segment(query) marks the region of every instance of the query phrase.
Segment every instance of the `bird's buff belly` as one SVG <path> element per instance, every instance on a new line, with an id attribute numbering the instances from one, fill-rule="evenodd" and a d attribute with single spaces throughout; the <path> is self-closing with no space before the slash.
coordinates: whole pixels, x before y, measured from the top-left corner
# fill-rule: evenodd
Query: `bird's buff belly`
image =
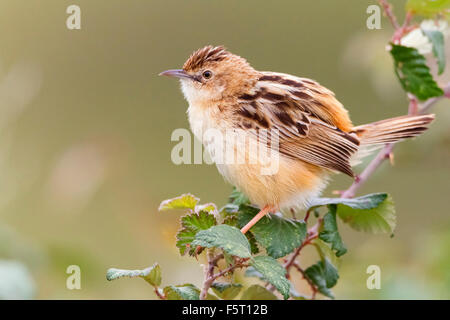
<path id="1" fill-rule="evenodd" d="M 320 168 L 302 161 L 289 159 L 284 157 L 280 157 L 278 168 L 273 174 L 261 174 L 261 170 L 264 169 L 260 164 L 217 164 L 218 170 L 225 178 L 229 182 L 237 187 L 248 196 L 251 202 L 261 208 L 267 205 L 271 206 L 277 209 L 297 208 L 302 209 L 308 206 L 308 202 L 313 198 L 319 195 L 326 185 L 327 177 L 327 172 Z"/>

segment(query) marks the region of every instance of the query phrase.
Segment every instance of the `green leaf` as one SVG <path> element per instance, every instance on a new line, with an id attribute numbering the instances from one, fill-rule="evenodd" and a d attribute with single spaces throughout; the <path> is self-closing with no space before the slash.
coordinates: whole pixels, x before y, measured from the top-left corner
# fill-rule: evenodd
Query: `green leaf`
<path id="1" fill-rule="evenodd" d="M 242 294 L 240 300 L 278 300 L 276 296 L 271 292 L 265 288 L 259 285 L 256 284 L 251 286 Z"/>
<path id="2" fill-rule="evenodd" d="M 217 224 L 216 218 L 211 214 L 204 211 L 200 211 L 199 213 L 193 213 L 182 217 L 181 220 L 182 229 L 178 232 L 176 237 L 177 241 L 176 245 L 180 250 L 181 255 L 184 255 L 187 249 L 189 248 L 189 252 L 191 255 L 195 253 L 195 248 L 191 244 L 195 237 L 197 233 L 201 230 L 206 230 L 213 226 Z"/>
<path id="3" fill-rule="evenodd" d="M 439 75 L 443 73 L 445 68 L 446 63 L 445 54 L 444 36 L 441 31 L 433 30 L 423 30 L 422 28 L 422 31 L 429 39 L 433 46 L 433 53 L 436 58 L 437 58 L 438 68 L 438 73 Z"/>
<path id="4" fill-rule="evenodd" d="M 165 200 L 161 203 L 159 207 L 159 211 L 163 211 L 173 209 L 189 209 L 194 210 L 196 205 L 199 201 L 200 200 L 191 194 L 184 194 L 180 196 L 170 199 Z"/>
<path id="5" fill-rule="evenodd" d="M 206 300 L 220 300 L 218 297 L 209 293 L 208 293 L 206 297 Z"/>
<path id="6" fill-rule="evenodd" d="M 285 299 L 288 299 L 290 294 L 290 284 L 286 277 L 286 271 L 284 267 L 280 265 L 277 261 L 271 257 L 267 256 L 257 256 L 252 260 L 251 264 L 261 275 L 262 280 L 266 281 L 270 283 L 282 294 Z"/>
<path id="7" fill-rule="evenodd" d="M 168 301 L 169 300 L 199 300 L 199 298 L 200 290 L 195 286 L 191 284 L 182 284 L 184 285 L 179 285 L 173 286 L 173 285 L 165 287 L 164 289 L 164 293 Z"/>
<path id="8" fill-rule="evenodd" d="M 220 209 L 220 212 L 223 217 L 231 216 L 235 216 L 235 214 L 237 214 L 239 210 L 239 205 L 237 205 L 232 203 L 228 203 Z"/>
<path id="9" fill-rule="evenodd" d="M 406 7 L 407 11 L 412 11 L 413 13 L 421 15 L 427 17 L 433 17 L 439 14 L 446 16 L 448 16 L 450 11 L 450 4 L 448 0 L 407 0 Z"/>
<path id="10" fill-rule="evenodd" d="M 214 226 L 206 230 L 199 231 L 195 237 L 195 239 L 192 243 L 192 246 L 198 246 L 210 248 L 213 247 L 221 248 L 222 249 L 229 254 L 243 258 L 251 258 L 251 250 L 250 245 L 246 237 L 242 234 L 240 230 L 234 227 L 226 225 L 217 225 L 219 226 Z"/>
<path id="11" fill-rule="evenodd" d="M 218 213 L 218 210 L 215 204 L 213 203 L 206 203 L 208 204 L 196 205 L 195 210 L 195 212 L 199 212 L 204 211 L 211 214 L 215 214 L 214 215 Z"/>
<path id="12" fill-rule="evenodd" d="M 250 244 L 251 248 L 251 254 L 255 254 L 259 253 L 259 249 L 255 237 L 251 231 L 246 231 L 245 235 Z M 239 227 L 238 219 L 237 216 L 229 216 L 224 219 L 223 224 L 229 225 L 235 227 Z"/>
<path id="13" fill-rule="evenodd" d="M 306 223 L 289 219 L 270 214 L 269 217 L 264 217 L 251 228 L 251 231 L 255 237 L 257 242 L 266 248 L 267 254 L 276 259 L 287 255 L 301 245 L 306 236 L 307 230 Z M 248 223 L 260 210 L 250 206 L 241 206 L 240 214 L 238 216 L 240 228 Z"/>
<path id="14" fill-rule="evenodd" d="M 334 298 L 334 297 L 330 289 L 336 284 L 339 277 L 337 270 L 328 260 L 329 259 L 325 259 L 311 266 L 305 270 L 305 276 L 307 277 L 316 285 L 319 292 L 330 298 Z"/>
<path id="15" fill-rule="evenodd" d="M 395 227 L 396 222 L 395 209 L 392 199 L 387 193 L 375 193 L 352 199 L 338 198 L 320 198 L 313 201 L 311 208 L 319 206 L 333 204 L 337 205 L 337 214 L 343 221 L 347 223 L 353 228 L 359 231 L 364 231 L 374 233 L 392 233 Z"/>
<path id="16" fill-rule="evenodd" d="M 318 198 L 314 199 L 311 203 L 310 208 L 327 205 L 334 204 L 340 204 L 356 209 L 372 209 L 377 207 L 389 196 L 385 193 L 374 193 L 363 196 L 355 198 Z"/>
<path id="17" fill-rule="evenodd" d="M 246 269 L 245 273 L 245 276 L 248 277 L 256 277 L 262 280 L 264 276 L 258 271 L 255 268 L 251 266 L 250 266 Z"/>
<path id="18" fill-rule="evenodd" d="M 231 300 L 235 298 L 238 295 L 242 288 L 242 284 L 237 284 L 225 283 L 215 282 L 211 287 L 214 293 L 220 298 L 226 300 Z"/>
<path id="19" fill-rule="evenodd" d="M 333 204 L 334 205 L 329 205 L 329 212 L 324 216 L 323 220 L 323 224 L 321 232 L 319 234 L 319 238 L 324 241 L 331 244 L 331 248 L 336 251 L 336 256 L 339 257 L 346 253 L 347 250 L 344 244 L 338 231 L 336 217 L 336 213 L 337 205 Z"/>
<path id="20" fill-rule="evenodd" d="M 396 217 L 394 204 L 392 198 L 387 194 L 386 197 L 377 207 L 370 209 L 355 209 L 342 205 L 338 205 L 337 214 L 342 220 L 355 230 L 373 233 L 375 234 L 382 233 L 388 233 L 392 234 L 395 228 L 396 222 Z"/>
<path id="21" fill-rule="evenodd" d="M 324 260 L 326 257 L 337 269 L 339 268 L 341 263 L 341 259 L 339 257 L 338 258 L 334 252 L 325 242 L 318 238 L 317 238 L 310 242 L 316 249 L 321 259 Z"/>
<path id="22" fill-rule="evenodd" d="M 138 277 L 142 278 L 146 281 L 153 286 L 159 286 L 161 283 L 161 269 L 159 264 L 155 263 L 154 265 L 148 268 L 141 270 L 131 270 L 111 268 L 107 270 L 106 277 L 108 281 L 111 281 L 119 278 L 126 277 L 133 278 Z"/>
<path id="23" fill-rule="evenodd" d="M 405 91 L 412 93 L 420 100 L 426 100 L 432 97 L 442 96 L 444 93 L 434 80 L 426 63 L 425 57 L 419 53 L 417 49 L 393 44 L 391 44 L 392 48 L 390 52 L 394 59 L 395 72 L 401 83 Z"/>
<path id="24" fill-rule="evenodd" d="M 239 206 L 243 204 L 250 204 L 250 201 L 246 195 L 245 195 L 241 192 L 235 187 L 234 187 L 229 199 L 231 203 Z"/>

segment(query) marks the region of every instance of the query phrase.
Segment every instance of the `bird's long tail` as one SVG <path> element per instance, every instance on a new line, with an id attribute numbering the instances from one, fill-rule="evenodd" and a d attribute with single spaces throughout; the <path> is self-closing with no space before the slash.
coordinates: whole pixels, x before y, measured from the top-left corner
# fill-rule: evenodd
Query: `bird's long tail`
<path id="1" fill-rule="evenodd" d="M 409 115 L 383 120 L 372 123 L 354 127 L 351 133 L 356 134 L 360 140 L 360 148 L 355 158 L 353 159 L 352 164 L 357 164 L 360 160 L 380 147 L 384 144 L 397 142 L 409 138 L 418 136 L 428 129 L 429 124 L 435 119 L 433 113 L 428 115 L 419 115 L 415 116 Z"/>

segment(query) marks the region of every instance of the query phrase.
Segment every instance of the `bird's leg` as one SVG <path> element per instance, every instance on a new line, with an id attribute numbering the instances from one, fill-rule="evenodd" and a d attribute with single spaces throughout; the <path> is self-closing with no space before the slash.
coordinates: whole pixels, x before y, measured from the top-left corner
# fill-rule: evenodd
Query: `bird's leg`
<path id="1" fill-rule="evenodd" d="M 266 205 L 263 209 L 248 222 L 241 230 L 242 233 L 244 234 L 254 225 L 267 214 L 271 212 L 272 207 L 268 205 Z"/>

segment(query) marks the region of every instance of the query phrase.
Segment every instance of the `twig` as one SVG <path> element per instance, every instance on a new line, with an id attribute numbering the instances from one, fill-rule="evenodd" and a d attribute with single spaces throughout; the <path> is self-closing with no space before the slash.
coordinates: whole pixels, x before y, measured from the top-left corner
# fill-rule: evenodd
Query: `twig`
<path id="1" fill-rule="evenodd" d="M 314 283 L 306 276 L 305 272 L 300 266 L 298 263 L 299 262 L 294 262 L 293 266 L 301 273 L 303 277 L 309 285 L 312 291 L 312 294 L 311 299 L 314 300 L 318 291 L 318 289 Z"/>
<path id="2" fill-rule="evenodd" d="M 304 218 L 305 223 L 307 223 L 308 220 L 310 216 L 311 212 L 311 211 L 314 209 L 310 208 L 306 211 L 306 214 Z"/>
<path id="3" fill-rule="evenodd" d="M 319 219 L 315 225 L 308 230 L 306 239 L 302 243 L 291 255 L 287 260 L 283 266 L 286 271 L 286 276 L 289 280 L 290 276 L 290 269 L 297 264 L 296 259 L 299 255 L 301 251 L 306 245 L 311 244 L 312 240 L 318 238 L 319 234 L 319 229 L 323 220 Z M 312 299 L 315 299 L 315 297 L 317 290 L 310 280 L 302 273 L 304 277 L 308 283 L 313 289 L 313 294 Z M 268 285 L 267 289 L 274 292 L 275 288 L 273 285 Z"/>
<path id="4" fill-rule="evenodd" d="M 424 102 L 419 108 L 418 113 L 421 114 L 426 114 L 436 102 L 440 100 L 444 97 L 450 98 L 450 82 L 449 82 L 442 88 L 444 91 L 444 96 L 437 97 L 431 98 Z"/>
<path id="5" fill-rule="evenodd" d="M 212 276 L 213 280 L 214 280 L 224 275 L 229 272 L 234 270 L 235 269 L 240 268 L 247 267 L 250 265 L 243 262 L 239 262 L 225 269 L 214 275 Z"/>
<path id="6" fill-rule="evenodd" d="M 209 289 L 216 279 L 238 268 L 246 267 L 249 265 L 244 262 L 249 259 L 242 259 L 231 266 L 215 274 L 214 273 L 214 269 L 220 259 L 224 257 L 222 253 L 214 257 L 208 250 L 208 264 L 205 268 L 205 278 L 202 289 L 200 295 L 200 300 L 206 300 Z"/>
<path id="7" fill-rule="evenodd" d="M 299 255 L 302 249 L 307 245 L 311 243 L 314 239 L 318 237 L 318 233 L 320 226 L 322 222 L 322 219 L 319 219 L 315 225 L 308 230 L 306 239 L 304 240 L 300 246 L 295 249 L 295 250 L 285 262 L 283 266 L 286 270 L 286 276 L 289 280 L 290 276 L 290 270 L 293 265 L 294 265 L 295 261 L 295 260 Z M 270 291 L 275 291 L 275 287 L 272 284 L 268 283 L 266 285 L 266 289 Z"/>
<path id="8" fill-rule="evenodd" d="M 156 295 L 162 300 L 166 300 L 166 296 L 160 293 L 159 288 L 155 286 L 154 290 Z"/>
<path id="9" fill-rule="evenodd" d="M 390 21 L 392 25 L 396 30 L 400 28 L 400 26 L 395 15 L 393 14 L 392 9 L 392 5 L 385 0 L 379 0 L 380 5 L 382 6 L 385 14 Z"/>
<path id="10" fill-rule="evenodd" d="M 358 177 L 349 188 L 341 193 L 341 198 L 351 198 L 355 196 L 358 189 L 362 187 L 362 186 L 368 179 L 384 161 L 389 158 L 393 148 L 394 144 L 386 144 L 383 148 L 377 155 L 369 164 Z"/>
<path id="11" fill-rule="evenodd" d="M 217 264 L 217 262 L 220 260 L 216 257 L 214 257 L 214 253 L 212 249 L 208 249 L 206 254 L 208 263 L 206 264 L 204 268 L 205 276 L 205 280 L 200 295 L 200 299 L 202 300 L 206 298 L 207 294 L 208 291 L 214 280 L 210 280 L 213 276 L 214 269 Z"/>
<path id="12" fill-rule="evenodd" d="M 284 265 L 285 270 L 286 268 L 287 275 L 289 278 L 289 273 L 290 269 L 295 262 L 295 260 L 298 256 L 303 248 L 307 245 L 311 243 L 314 239 L 318 237 L 318 233 L 320 226 L 322 222 L 322 219 L 319 219 L 317 223 L 312 227 L 308 230 L 308 233 L 306 238 L 300 246 L 293 252 Z"/>

